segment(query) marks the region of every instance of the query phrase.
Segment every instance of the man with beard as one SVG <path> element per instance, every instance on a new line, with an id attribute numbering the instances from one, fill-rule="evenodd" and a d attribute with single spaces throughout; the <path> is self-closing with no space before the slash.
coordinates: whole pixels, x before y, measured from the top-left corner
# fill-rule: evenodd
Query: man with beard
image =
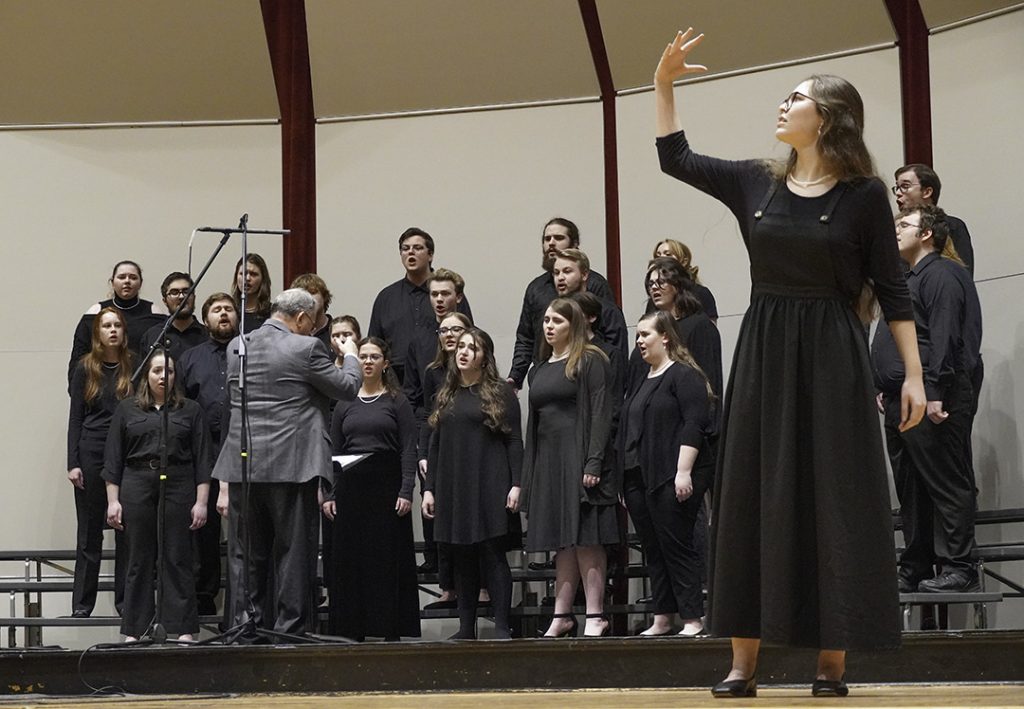
<path id="1" fill-rule="evenodd" d="M 176 362 L 186 350 L 204 342 L 207 338 L 206 330 L 194 316 L 195 295 L 193 292 L 168 329 L 164 337 L 163 347 Z M 176 310 L 193 284 L 193 280 L 188 274 L 180 272 L 171 272 L 161 284 L 162 299 L 170 314 Z M 140 357 L 145 357 L 163 328 L 163 322 L 149 328 L 141 338 L 139 351 Z"/>
<path id="2" fill-rule="evenodd" d="M 223 442 L 222 426 L 228 401 L 226 390 L 226 353 L 228 344 L 238 333 L 238 315 L 232 295 L 222 292 L 211 295 L 202 305 L 202 314 L 209 336 L 204 342 L 189 349 L 177 360 L 177 376 L 187 398 L 197 401 L 203 409 L 210 435 L 212 453 L 215 459 Z M 214 486 L 209 495 L 207 524 L 195 532 L 194 542 L 199 568 L 195 578 L 199 615 L 211 615 L 216 613 L 215 598 L 221 586 L 221 570 L 220 551 L 221 523 L 217 511 L 218 489 Z"/>
<path id="3" fill-rule="evenodd" d="M 399 251 L 402 264 L 407 272 L 403 278 L 381 290 L 374 301 L 367 334 L 388 341 L 391 353 L 390 365 L 400 382 L 404 382 L 406 359 L 411 341 L 418 336 L 421 328 L 432 334 L 437 327 L 430 300 L 427 282 L 432 272 L 432 261 L 434 253 L 434 240 L 428 233 L 418 227 L 410 227 L 399 237 Z M 463 298 L 458 305 L 458 311 L 472 318 L 472 313 L 467 299 Z"/>
<path id="4" fill-rule="evenodd" d="M 542 267 L 544 272 L 529 283 L 525 291 L 519 324 L 517 330 L 512 365 L 507 379 L 517 390 L 521 388 L 527 372 L 539 355 L 540 344 L 543 340 L 541 326 L 544 312 L 557 294 L 552 271 L 556 253 L 561 250 L 579 247 L 580 238 L 578 226 L 566 218 L 555 217 L 545 225 L 542 235 Z M 614 298 L 607 280 L 599 273 L 591 271 L 586 283 L 586 290 L 613 304 Z"/>

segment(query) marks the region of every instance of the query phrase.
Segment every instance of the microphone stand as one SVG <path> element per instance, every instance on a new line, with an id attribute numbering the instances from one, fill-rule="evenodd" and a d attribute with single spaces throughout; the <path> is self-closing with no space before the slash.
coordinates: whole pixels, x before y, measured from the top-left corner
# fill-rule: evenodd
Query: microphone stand
<path id="1" fill-rule="evenodd" d="M 219 253 L 226 244 L 230 234 L 226 233 L 174 311 L 166 319 L 158 336 L 153 342 L 130 378 L 136 383 L 147 363 L 157 349 L 162 349 L 165 353 L 165 364 L 163 376 L 164 402 L 161 408 L 160 451 L 160 459 L 158 473 L 158 498 L 156 528 L 157 544 L 156 573 L 156 599 L 154 619 L 145 634 L 150 638 L 149 644 L 166 644 L 167 634 L 162 622 L 164 585 L 165 547 L 164 536 L 166 483 L 168 463 L 168 454 L 167 447 L 169 423 L 169 369 L 166 365 L 167 349 L 164 344 L 168 332 L 174 321 L 186 305 Z"/>

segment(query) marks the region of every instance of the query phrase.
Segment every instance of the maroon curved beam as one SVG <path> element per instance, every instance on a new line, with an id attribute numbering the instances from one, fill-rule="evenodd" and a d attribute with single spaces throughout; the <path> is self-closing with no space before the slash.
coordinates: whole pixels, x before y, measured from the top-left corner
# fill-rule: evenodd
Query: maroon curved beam
<path id="1" fill-rule="evenodd" d="M 281 116 L 282 168 L 282 206 L 283 226 L 292 232 L 283 239 L 283 260 L 284 284 L 289 284 L 296 275 L 316 271 L 316 197 L 315 120 L 304 0 L 261 0 L 261 9 Z"/>
<path id="2" fill-rule="evenodd" d="M 620 225 L 617 156 L 616 93 L 595 0 L 578 0 L 579 6 L 599 84 L 603 115 L 604 175 L 604 191 L 605 203 L 607 278 L 617 303 L 622 306 L 621 290 Z"/>
<path id="3" fill-rule="evenodd" d="M 930 95 L 930 76 L 928 40 L 929 36 L 928 27 L 918 0 L 885 0 L 885 5 L 896 32 L 899 56 L 904 147 L 904 164 L 919 163 L 933 165 Z"/>

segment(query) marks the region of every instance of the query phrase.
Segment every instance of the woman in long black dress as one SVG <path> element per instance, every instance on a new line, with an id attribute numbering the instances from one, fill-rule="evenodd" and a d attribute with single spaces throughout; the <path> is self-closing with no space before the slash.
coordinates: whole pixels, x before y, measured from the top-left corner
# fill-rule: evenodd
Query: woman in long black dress
<path id="1" fill-rule="evenodd" d="M 437 393 L 443 385 L 450 361 L 454 358 L 459 339 L 472 325 L 470 318 L 462 313 L 454 312 L 444 317 L 438 327 L 438 345 L 435 357 L 425 368 L 420 377 L 422 389 L 422 406 L 415 410 L 418 421 L 418 464 L 421 478 L 425 478 L 428 468 L 428 457 L 432 428 L 427 422 L 434 409 Z M 432 521 L 424 517 L 424 535 L 426 544 L 436 543 L 436 565 L 440 595 L 435 602 L 428 604 L 424 608 L 450 608 L 457 597 L 454 581 L 454 572 L 451 550 L 442 544 L 437 544 L 433 536 Z M 432 558 L 428 551 L 425 555 L 425 564 Z"/>
<path id="2" fill-rule="evenodd" d="M 241 313 L 241 294 L 244 287 L 246 298 L 246 305 L 240 325 L 240 331 L 244 334 L 258 328 L 269 318 L 271 309 L 271 279 L 266 262 L 258 253 L 248 253 L 246 266 L 243 270 L 241 258 L 236 264 L 235 278 L 232 284 L 231 293 Z"/>
<path id="3" fill-rule="evenodd" d="M 89 617 L 95 606 L 102 551 L 103 530 L 106 518 L 107 501 L 105 485 L 101 476 L 104 462 L 104 450 L 111 422 L 119 401 L 131 395 L 132 353 L 128 346 L 125 320 L 120 310 L 109 306 L 101 310 L 92 322 L 91 350 L 79 360 L 72 376 L 67 449 L 67 475 L 74 488 L 77 523 L 76 558 L 71 617 Z M 123 541 L 118 531 L 114 540 L 121 548 L 115 573 L 119 590 L 116 603 L 123 601 Z"/>
<path id="4" fill-rule="evenodd" d="M 432 431 L 422 509 L 424 517 L 434 520 L 434 539 L 449 546 L 453 557 L 461 627 L 453 639 L 475 639 L 478 598 L 482 575 L 493 605 L 496 638 L 510 638 L 509 619 L 512 591 L 512 578 L 506 554 L 508 533 L 521 527 L 510 523 L 510 514 L 518 513 L 522 459 L 521 415 L 517 399 L 509 384 L 498 375 L 490 335 L 473 327 L 459 337 L 454 367 L 449 367 L 429 421 Z"/>
<path id="5" fill-rule="evenodd" d="M 705 313 L 713 323 L 717 323 L 718 315 L 716 300 L 710 289 L 699 280 L 699 268 L 693 264 L 692 252 L 686 244 L 674 239 L 664 239 L 656 245 L 652 255 L 652 259 L 663 257 L 673 258 L 681 264 L 689 277 L 693 282 L 693 289 L 701 303 Z"/>
<path id="6" fill-rule="evenodd" d="M 640 635 L 651 636 L 671 634 L 673 616 L 678 613 L 683 625 L 680 635 L 691 636 L 702 633 L 703 602 L 701 576 L 704 557 L 695 530 L 703 497 L 714 476 L 714 448 L 711 409 L 714 396 L 708 379 L 678 338 L 673 317 L 663 310 L 643 317 L 637 325 L 636 344 L 650 371 L 626 393 L 619 429 L 617 450 L 624 473 L 623 496 L 642 544 L 651 581 L 654 610 L 653 624 Z"/>
<path id="7" fill-rule="evenodd" d="M 607 356 L 588 342 L 586 319 L 578 304 L 568 298 L 558 298 L 545 310 L 542 326 L 545 340 L 541 347 L 541 360 L 529 372 L 529 413 L 523 467 L 522 508 L 528 519 L 526 551 L 556 551 L 555 613 L 545 635 L 556 638 L 576 631 L 576 620 L 571 610 L 579 581 L 583 579 L 587 619 L 584 634 L 590 636 L 604 635 L 610 626 L 603 609 L 607 559 L 604 546 L 622 542 L 615 511 L 621 487 L 610 443 L 614 398 L 607 393 L 612 374 Z"/>
<path id="8" fill-rule="evenodd" d="M 662 170 L 723 202 L 736 216 L 751 260 L 752 297 L 739 334 L 724 413 L 715 488 L 710 623 L 715 634 L 732 637 L 733 665 L 728 677 L 713 689 L 715 696 L 755 696 L 759 641 L 819 648 L 814 695 L 844 695 L 845 650 L 896 647 L 901 640 L 888 487 L 864 332 L 854 306 L 870 279 L 908 372 L 902 394 L 902 429 L 918 424 L 924 411 L 925 400 L 911 304 L 892 231 L 891 213 L 884 184 L 877 179 L 863 139 L 863 104 L 854 87 L 839 77 L 819 74 L 801 83 L 780 105 L 776 137 L 793 148 L 786 163 L 720 160 L 696 154 L 690 148 L 675 109 L 673 81 L 705 67 L 686 63 L 688 53 L 703 39 L 690 29 L 679 33 L 666 48 L 654 74 L 659 154 Z"/>
<path id="9" fill-rule="evenodd" d="M 112 293 L 111 297 L 93 305 L 82 316 L 75 331 L 68 372 L 69 385 L 74 372 L 75 367 L 81 358 L 91 350 L 92 322 L 100 311 L 106 308 L 114 308 L 121 312 L 125 322 L 128 347 L 132 352 L 138 351 L 144 333 L 155 324 L 161 324 L 163 320 L 160 306 L 139 296 L 143 282 L 142 269 L 136 262 L 128 260 L 118 261 L 113 268 L 109 283 Z"/>
<path id="10" fill-rule="evenodd" d="M 115 412 L 105 450 L 104 478 L 107 492 L 107 522 L 116 529 L 123 529 L 128 552 L 121 631 L 129 642 L 138 639 L 149 629 L 156 613 L 154 574 L 160 557 L 162 585 L 161 623 L 169 634 L 190 642 L 199 629 L 194 575 L 191 532 L 202 527 L 206 521 L 211 468 L 209 438 L 201 406 L 194 401 L 184 398 L 175 384 L 174 361 L 158 348 L 148 361 L 134 397 L 122 401 Z M 157 549 L 158 508 L 161 472 L 165 473 L 164 490 L 163 548 Z M 163 407 L 169 407 L 166 440 L 163 433 Z M 161 442 L 166 443 L 167 467 L 162 469 Z"/>
<path id="11" fill-rule="evenodd" d="M 331 437 L 335 455 L 362 455 L 366 457 L 335 474 L 333 494 L 323 505 L 325 514 L 334 521 L 334 570 L 331 581 L 329 626 L 332 633 L 361 640 L 368 636 L 396 640 L 403 636 L 421 636 L 412 525 L 410 513 L 416 462 L 416 435 L 414 414 L 390 366 L 387 343 L 371 336 L 359 342 L 359 356 L 363 371 L 363 382 L 356 400 L 339 402 L 332 415 Z"/>

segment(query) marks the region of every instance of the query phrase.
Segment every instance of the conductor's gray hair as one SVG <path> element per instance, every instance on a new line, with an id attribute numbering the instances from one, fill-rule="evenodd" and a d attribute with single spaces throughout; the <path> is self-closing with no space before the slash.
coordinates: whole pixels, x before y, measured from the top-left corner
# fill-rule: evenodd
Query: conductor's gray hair
<path id="1" fill-rule="evenodd" d="M 281 292 L 272 302 L 271 313 L 279 313 L 289 318 L 294 318 L 304 311 L 311 319 L 315 312 L 316 304 L 312 295 L 304 289 L 294 288 Z"/>

